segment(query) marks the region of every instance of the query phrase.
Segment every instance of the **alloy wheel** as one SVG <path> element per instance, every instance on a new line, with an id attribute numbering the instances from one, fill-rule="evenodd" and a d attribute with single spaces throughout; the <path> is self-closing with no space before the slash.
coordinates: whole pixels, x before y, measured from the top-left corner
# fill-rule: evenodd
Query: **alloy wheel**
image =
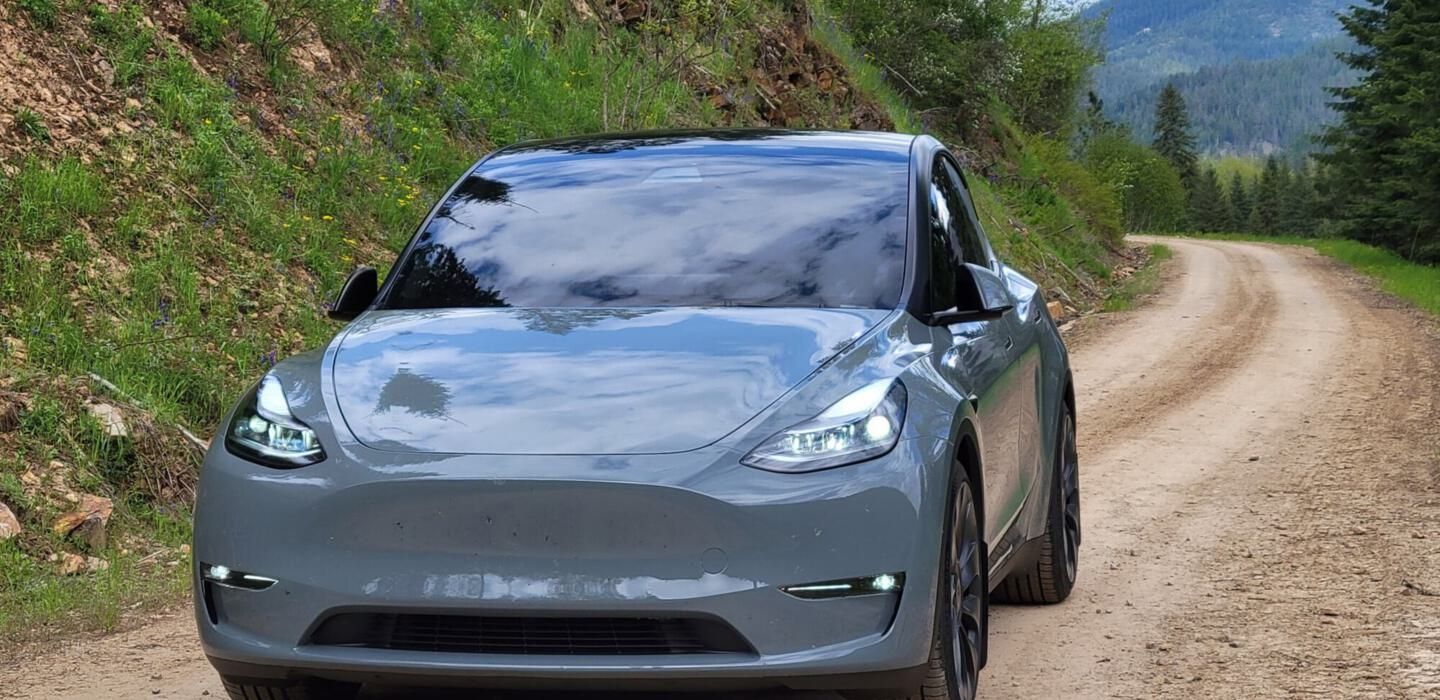
<path id="1" fill-rule="evenodd" d="M 968 485 L 962 485 L 956 496 L 952 518 L 954 536 L 950 544 L 949 569 L 948 573 L 950 645 L 954 672 L 954 688 L 959 698 L 968 699 L 976 695 L 984 618 L 984 577 L 982 573 L 981 539 L 975 505 Z"/>
<path id="2" fill-rule="evenodd" d="M 1073 418 L 1067 415 L 1064 421 L 1064 440 L 1062 444 L 1061 465 L 1061 489 L 1063 516 L 1063 539 L 1066 552 L 1065 563 L 1065 575 L 1072 583 L 1077 577 L 1078 551 L 1081 539 L 1081 533 L 1078 454 L 1076 444 Z"/>

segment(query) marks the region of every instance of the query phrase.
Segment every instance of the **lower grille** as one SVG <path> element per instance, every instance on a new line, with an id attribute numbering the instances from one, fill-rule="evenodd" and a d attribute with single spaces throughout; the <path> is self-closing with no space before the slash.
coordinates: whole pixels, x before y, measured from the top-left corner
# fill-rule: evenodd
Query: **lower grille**
<path id="1" fill-rule="evenodd" d="M 476 616 L 396 613 L 344 613 L 328 617 L 312 635 L 311 644 L 320 645 L 431 652 L 551 655 L 656 655 L 750 652 L 749 646 L 733 629 L 717 621 L 698 619 L 656 618 Z"/>

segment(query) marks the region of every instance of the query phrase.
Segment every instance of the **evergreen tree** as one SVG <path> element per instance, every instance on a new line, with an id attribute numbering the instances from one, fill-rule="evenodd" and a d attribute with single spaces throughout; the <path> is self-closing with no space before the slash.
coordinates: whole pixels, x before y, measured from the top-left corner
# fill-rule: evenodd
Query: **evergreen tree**
<path id="1" fill-rule="evenodd" d="M 1234 233 L 1249 230 L 1252 209 L 1249 192 L 1240 173 L 1235 173 L 1232 177 L 1230 185 L 1229 202 L 1232 214 L 1231 223 L 1231 229 Z"/>
<path id="2" fill-rule="evenodd" d="M 1252 231 L 1269 235 L 1281 234 L 1281 199 L 1288 186 L 1288 171 L 1282 167 L 1281 162 L 1272 155 L 1268 160 L 1257 187 L 1254 205 L 1250 222 L 1250 227 Z"/>
<path id="3" fill-rule="evenodd" d="M 1314 236 L 1316 232 L 1318 199 L 1314 185 L 1306 166 L 1302 166 L 1294 171 L 1293 175 L 1286 184 L 1281 197 L 1279 226 L 1282 233 L 1299 236 Z"/>
<path id="4" fill-rule="evenodd" d="M 1128 134 L 1128 130 L 1124 127 L 1106 116 L 1104 102 L 1094 91 L 1090 91 L 1087 96 L 1088 106 L 1077 127 L 1079 150 L 1083 153 L 1092 141 L 1104 135 L 1123 132 Z"/>
<path id="5" fill-rule="evenodd" d="M 1432 0 L 1369 0 L 1369 6 L 1355 6 L 1341 21 L 1359 46 L 1357 51 L 1340 55 L 1347 64 L 1365 74 L 1355 87 L 1334 89 L 1342 121 L 1324 135 L 1327 188 L 1338 210 L 1337 229 L 1352 238 L 1384 246 L 1420 262 L 1440 261 L 1440 18 L 1440 4 Z"/>
<path id="6" fill-rule="evenodd" d="M 1197 177 L 1189 195 L 1189 221 L 1191 229 L 1207 233 L 1224 231 L 1229 225 L 1229 215 L 1224 197 L 1224 192 L 1217 174 L 1213 169 L 1208 168 Z"/>
<path id="7" fill-rule="evenodd" d="M 1190 129 L 1190 122 L 1184 98 L 1171 82 L 1160 94 L 1157 105 L 1154 149 L 1172 163 L 1188 188 L 1192 186 L 1197 175 L 1196 141 Z"/>

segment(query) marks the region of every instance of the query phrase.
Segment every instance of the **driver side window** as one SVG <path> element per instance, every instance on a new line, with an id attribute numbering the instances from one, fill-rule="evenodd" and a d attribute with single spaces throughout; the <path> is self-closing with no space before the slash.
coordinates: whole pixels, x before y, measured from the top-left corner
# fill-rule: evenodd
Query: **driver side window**
<path id="1" fill-rule="evenodd" d="M 990 268 L 992 262 L 989 248 L 979 230 L 973 209 L 968 196 L 964 192 L 963 180 L 953 163 L 943 157 L 937 160 L 936 170 L 943 170 L 945 175 L 946 194 L 951 203 L 952 210 L 955 214 L 955 238 L 958 242 L 964 262 Z"/>
<path id="2" fill-rule="evenodd" d="M 930 262 L 928 298 L 929 309 L 938 311 L 953 308 L 958 300 L 957 281 L 957 270 L 963 261 L 956 245 L 955 230 L 957 216 L 963 219 L 965 215 L 962 209 L 956 208 L 952 199 L 946 193 L 946 176 L 938 160 L 932 170 L 932 177 L 929 188 L 929 206 L 928 239 Z"/>

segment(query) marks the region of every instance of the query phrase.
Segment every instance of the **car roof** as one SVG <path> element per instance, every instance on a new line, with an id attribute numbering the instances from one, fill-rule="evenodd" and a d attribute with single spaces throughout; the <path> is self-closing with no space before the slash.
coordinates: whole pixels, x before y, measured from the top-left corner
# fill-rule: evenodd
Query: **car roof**
<path id="1" fill-rule="evenodd" d="M 915 135 L 884 132 L 771 129 L 713 129 L 709 130 L 656 131 L 583 136 L 517 143 L 497 151 L 479 165 L 482 170 L 486 163 L 509 166 L 532 160 L 550 161 L 580 156 L 606 156 L 625 157 L 666 154 L 795 157 L 823 157 L 827 151 L 847 159 L 866 158 L 887 161 L 908 160 Z"/>

